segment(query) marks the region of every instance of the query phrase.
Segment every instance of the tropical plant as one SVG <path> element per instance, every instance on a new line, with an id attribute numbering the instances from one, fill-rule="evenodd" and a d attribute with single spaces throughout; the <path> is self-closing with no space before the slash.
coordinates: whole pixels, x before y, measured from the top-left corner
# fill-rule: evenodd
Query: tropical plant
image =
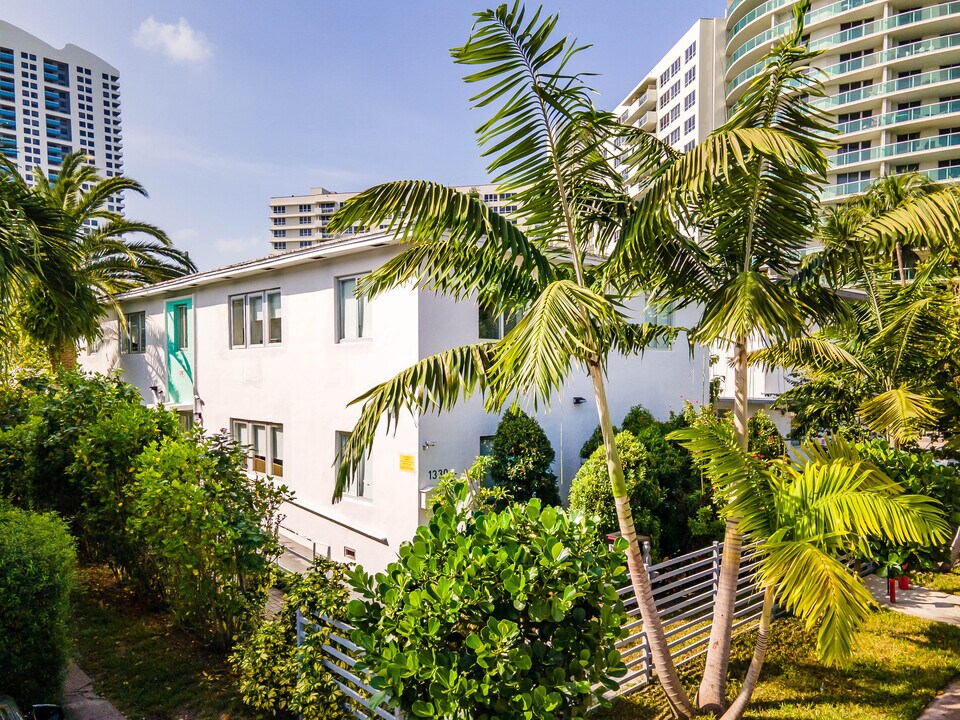
<path id="1" fill-rule="evenodd" d="M 364 667 L 372 674 L 371 685 L 379 691 L 373 702 L 383 699 L 414 717 L 460 719 L 583 718 L 592 703 L 610 704 L 602 695 L 625 670 L 616 646 L 626 615 L 616 589 L 626 582 L 622 540 L 613 551 L 599 535 L 593 520 L 542 504 L 538 498 L 509 505 L 500 513 L 472 498 L 467 482 L 459 480 L 436 496 L 430 520 L 398 549 L 399 559 L 374 578 L 356 568 L 350 582 L 361 598 L 350 602 L 349 614 L 357 629 L 350 636 L 364 651 Z"/>
<path id="2" fill-rule="evenodd" d="M 780 458 L 786 453 L 786 445 L 776 425 L 768 415 L 762 410 L 758 410 L 748 419 L 748 450 L 759 458 L 765 460 L 772 460 Z"/>
<path id="3" fill-rule="evenodd" d="M 247 473 L 244 468 L 245 451 L 225 435 L 205 435 L 199 427 L 180 437 L 166 437 L 146 449 L 136 460 L 136 480 L 127 489 L 127 527 L 135 542 L 140 542 L 159 573 L 160 585 L 177 623 L 205 638 L 210 644 L 228 649 L 243 631 L 253 626 L 262 608 L 273 577 L 273 564 L 281 551 L 277 535 L 279 505 L 290 497 L 287 488 L 259 475 Z"/>
<path id="4" fill-rule="evenodd" d="M 724 513 L 737 515 L 741 531 L 762 542 L 756 583 L 763 592 L 762 616 L 754 654 L 739 695 L 722 716 L 722 720 L 740 719 L 758 682 L 769 637 L 774 600 L 802 619 L 808 630 L 818 627 L 818 649 L 822 660 L 831 665 L 846 665 L 851 658 L 855 634 L 870 613 L 874 600 L 859 578 L 843 563 L 843 555 L 868 553 L 870 538 L 896 543 L 936 544 L 946 539 L 948 529 L 938 502 L 926 496 L 910 494 L 866 459 L 852 445 L 836 437 L 828 437 L 823 446 L 816 442 L 803 443 L 794 456 L 771 462 L 760 460 L 742 449 L 733 427 L 720 419 L 677 431 L 671 435 L 692 451 L 726 502 Z"/>
<path id="5" fill-rule="evenodd" d="M 824 94 L 821 83 L 808 64 L 819 53 L 808 51 L 804 39 L 804 17 L 810 2 L 794 5 L 795 25 L 764 59 L 765 68 L 755 77 L 727 123 L 710 137 L 766 131 L 801 151 L 794 156 L 753 154 L 743 163 L 724 167 L 718 180 L 680 186 L 676 192 L 682 210 L 665 216 L 655 211 L 663 202 L 661 187 L 671 175 L 670 165 L 641 185 L 639 204 L 633 224 L 624 229 L 612 253 L 614 276 L 627 279 L 647 289 L 653 302 L 677 308 L 696 306 L 701 314 L 688 333 L 692 342 L 732 347 L 735 372 L 734 420 L 739 447 L 748 449 L 748 344 L 762 339 L 784 343 L 803 335 L 810 320 L 842 308 L 831 291 L 817 283 L 796 283 L 794 279 L 819 211 L 819 194 L 827 168 L 825 149 L 829 147 L 830 119 L 812 103 Z M 726 704 L 725 691 L 742 542 L 737 514 L 728 512 L 720 576 L 704 675 L 697 697 L 701 709 L 718 714 Z M 702 172 L 709 181 L 717 169 L 706 166 Z M 651 222 L 659 222 L 658 232 L 644 232 Z"/>
<path id="6" fill-rule="evenodd" d="M 652 339 L 673 337 L 676 331 L 628 321 L 622 302 L 637 291 L 635 266 L 656 267 L 662 275 L 672 262 L 658 248 L 647 257 L 645 245 L 660 248 L 661 234 L 676 235 L 673 220 L 688 209 L 673 200 L 688 197 L 677 188 L 691 191 L 726 182 L 737 167 L 735 187 L 747 187 L 743 173 L 777 174 L 757 159 L 771 157 L 772 167 L 783 170 L 770 182 L 779 188 L 769 209 L 771 228 L 794 231 L 810 214 L 804 211 L 811 200 L 796 188 L 797 177 L 784 168 L 826 167 L 818 145 L 802 133 L 783 132 L 775 123 L 734 125 L 681 156 L 646 132 L 622 125 L 609 113 L 596 110 L 583 74 L 569 69 L 572 59 L 585 48 L 565 39 L 551 38 L 558 16 L 528 15 L 519 3 L 477 13 L 472 35 L 464 46 L 451 50 L 456 62 L 477 69 L 464 79 L 470 83 L 485 83 L 472 100 L 492 115 L 478 128 L 478 139 L 499 189 L 515 193 L 518 209 L 509 219 L 489 209 L 477 196 L 425 181 L 398 181 L 373 187 L 349 200 L 332 220 L 332 232 L 354 225 L 383 226 L 407 247 L 361 282 L 357 292 L 370 296 L 411 281 L 415 286 L 462 300 L 478 301 L 492 312 L 524 315 L 501 341 L 461 346 L 430 356 L 355 400 L 363 404 L 359 420 L 340 457 L 335 497 L 338 497 L 383 426 L 389 431 L 404 412 L 448 411 L 463 398 L 483 394 L 488 411 L 499 412 L 512 397 L 533 395 L 534 404 L 548 404 L 574 369 L 584 370 L 592 381 L 621 535 L 627 540 L 627 561 L 658 676 L 674 710 L 687 717 L 694 712 L 674 670 L 636 535 L 622 468 L 614 440 L 603 369 L 610 352 L 640 352 Z M 778 91 L 801 74 L 787 69 L 809 57 L 788 43 L 753 96 L 767 98 L 766 84 L 774 77 Z M 745 255 L 769 259 L 775 247 L 793 242 L 772 230 Z M 627 193 L 623 169 L 639 175 L 652 172 L 643 200 L 636 202 Z M 758 270 L 746 274 L 745 288 L 761 287 L 761 298 L 770 295 L 770 284 Z M 771 104 L 770 113 L 794 118 L 805 111 L 806 104 Z M 594 259 L 618 237 L 625 241 L 613 265 Z M 700 281 L 697 271 L 681 261 L 678 268 L 691 282 Z M 732 316 L 753 315 L 752 305 L 739 304 Z M 613 148 L 622 147 L 623 167 L 614 168 Z M 693 241 L 679 244 L 703 264 Z M 711 328 L 723 325 L 723 317 L 710 315 Z M 740 212 L 730 225 L 747 225 Z M 728 285 L 726 295 L 735 295 L 739 284 Z M 757 212 L 757 203 L 737 198 Z"/>
<path id="7" fill-rule="evenodd" d="M 43 209 L 51 219 L 45 231 L 69 248 L 68 262 L 61 262 L 43 274 L 34 273 L 20 284 L 16 316 L 25 331 L 44 346 L 53 365 L 72 368 L 76 361 L 75 343 L 81 338 L 94 339 L 100 335 L 100 321 L 108 309 L 119 310 L 113 297 L 131 288 L 180 276 L 197 270 L 187 254 L 173 247 L 165 233 L 149 223 L 127 219 L 111 205 L 127 190 L 146 196 L 146 191 L 136 180 L 123 176 L 101 178 L 83 151 L 65 155 L 60 169 L 53 182 L 42 173 L 34 173 L 32 186 L 13 165 L 7 164 L 4 181 L 35 206 Z M 127 238 L 131 234 L 145 234 L 150 240 L 137 241 Z"/>
<path id="8" fill-rule="evenodd" d="M 304 574 L 290 574 L 280 610 L 275 617 L 267 618 L 252 632 L 241 639 L 229 659 L 238 677 L 240 693 L 244 703 L 271 718 L 291 718 L 302 717 L 320 720 L 344 720 L 354 717 L 343 705 L 347 698 L 336 685 L 333 674 L 323 663 L 328 657 L 321 647 L 329 642 L 330 626 L 309 621 L 322 614 L 335 621 L 345 620 L 349 594 L 346 582 L 347 566 L 318 556 Z M 302 644 L 297 644 L 297 612 L 307 619 Z"/>
<path id="9" fill-rule="evenodd" d="M 503 488 L 513 501 L 524 502 L 534 497 L 539 497 L 544 504 L 557 506 L 561 503 L 556 475 L 549 470 L 555 458 L 554 449 L 538 422 L 515 405 L 509 407 L 499 423 L 492 443 L 489 470 L 494 485 Z"/>

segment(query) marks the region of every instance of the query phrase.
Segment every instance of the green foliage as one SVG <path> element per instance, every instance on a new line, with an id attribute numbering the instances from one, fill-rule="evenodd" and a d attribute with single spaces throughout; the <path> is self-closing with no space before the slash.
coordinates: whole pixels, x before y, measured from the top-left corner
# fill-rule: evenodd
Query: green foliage
<path id="1" fill-rule="evenodd" d="M 874 602 L 862 582 L 841 561 L 839 556 L 864 552 L 868 538 L 881 539 L 892 544 L 914 543 L 926 546 L 945 541 L 948 529 L 935 499 L 906 492 L 852 446 L 839 438 L 828 438 L 824 446 L 814 441 L 800 446 L 796 455 L 769 463 L 740 448 L 732 424 L 720 418 L 706 420 L 672 434 L 693 453 L 712 482 L 718 495 L 727 501 L 723 511 L 737 517 L 743 534 L 763 541 L 761 560 L 756 574 L 761 588 L 775 588 L 778 602 L 803 619 L 808 630 L 818 627 L 818 647 L 821 658 L 831 666 L 850 663 L 855 634 L 869 616 Z"/>
<path id="2" fill-rule="evenodd" d="M 495 486 L 503 488 L 515 502 L 524 502 L 534 497 L 540 498 L 543 503 L 549 505 L 560 505 L 560 499 L 556 475 L 550 471 L 555 455 L 552 445 L 538 422 L 516 406 L 510 406 L 499 423 L 494 437 L 491 456 L 490 473 Z"/>
<path id="3" fill-rule="evenodd" d="M 225 435 L 204 436 L 198 427 L 181 438 L 165 438 L 139 456 L 135 481 L 128 489 L 129 514 L 127 526 L 134 539 L 147 548 L 150 562 L 156 565 L 166 598 L 177 622 L 207 638 L 212 643 L 227 648 L 249 627 L 262 606 L 273 576 L 272 562 L 281 552 L 276 534 L 277 508 L 290 496 L 285 486 L 244 471 L 244 450 Z"/>
<path id="4" fill-rule="evenodd" d="M 52 514 L 43 515 L 17 509 L 0 508 L 0 642 L 0 694 L 9 694 L 26 706 L 34 703 L 55 701 L 61 694 L 69 653 L 70 594 L 75 585 L 76 554 L 73 541 L 64 522 Z"/>
<path id="5" fill-rule="evenodd" d="M 399 559 L 374 579 L 358 569 L 352 574 L 351 583 L 361 598 L 350 603 L 349 614 L 356 627 L 351 639 L 366 650 L 365 663 L 372 674 L 372 684 L 412 717 L 463 718 L 581 718 L 597 695 L 591 684 L 617 685 L 608 678 L 625 672 L 614 643 L 622 634 L 624 611 L 615 589 L 626 581 L 622 549 L 608 551 L 592 519 L 546 506 L 536 499 L 495 512 L 474 504 L 464 481 L 439 498 L 429 522 L 399 549 Z"/>
<path id="6" fill-rule="evenodd" d="M 230 662 L 238 676 L 240 692 L 245 703 L 270 718 L 294 718 L 300 716 L 322 720 L 346 720 L 352 716 L 341 706 L 345 697 L 334 683 L 332 673 L 323 666 L 321 660 L 330 657 L 322 651 L 322 645 L 328 642 L 330 630 L 326 625 L 307 626 L 303 645 L 297 648 L 296 615 L 298 611 L 306 618 L 324 615 L 335 620 L 344 620 L 349 593 L 345 583 L 346 569 L 345 565 L 317 557 L 305 574 L 291 576 L 281 610 L 276 617 L 265 620 L 235 647 Z"/>
<path id="7" fill-rule="evenodd" d="M 128 501 L 130 485 L 134 482 L 136 459 L 148 446 L 165 438 L 176 438 L 182 433 L 175 414 L 159 409 L 147 408 L 138 402 L 132 401 L 126 404 L 118 404 L 108 412 L 100 415 L 84 428 L 73 449 L 74 461 L 67 469 L 67 474 L 81 493 L 82 503 L 72 526 L 85 553 L 91 558 L 108 562 L 123 579 L 130 580 L 145 598 L 160 598 L 163 594 L 157 569 L 152 562 L 148 547 L 130 533 L 127 527 L 131 505 Z"/>
<path id="8" fill-rule="evenodd" d="M 654 549 L 658 549 L 661 528 L 658 511 L 662 502 L 661 491 L 654 473 L 647 471 L 651 464 L 651 458 L 645 446 L 627 429 L 615 435 L 616 446 L 620 456 L 636 529 L 639 534 L 649 536 Z M 604 448 L 599 446 L 580 468 L 572 483 L 568 500 L 570 509 L 598 518 L 598 529 L 603 535 L 618 530 L 618 522 Z"/>
<path id="9" fill-rule="evenodd" d="M 786 445 L 776 425 L 763 410 L 757 410 L 748 420 L 748 448 L 758 458 L 764 460 L 773 460 L 783 457 L 786 452 Z"/>
<path id="10" fill-rule="evenodd" d="M 929 496 L 941 503 L 944 514 L 953 527 L 960 525 L 960 474 L 955 466 L 949 466 L 937 463 L 930 452 L 909 452 L 896 449 L 880 438 L 858 445 L 859 451 L 909 492 L 918 495 Z M 950 552 L 948 545 L 913 545 L 895 548 L 882 544 L 874 544 L 873 558 L 884 557 L 900 550 L 906 550 L 911 569 L 930 569 L 934 566 L 949 560 Z"/>
<path id="11" fill-rule="evenodd" d="M 643 452 L 633 454 L 636 464 L 628 469 L 626 461 L 622 460 L 638 531 L 651 537 L 653 554 L 657 557 L 670 557 L 699 548 L 722 535 L 723 523 L 719 520 L 709 484 L 704 482 L 689 453 L 676 443 L 665 439 L 669 432 L 687 425 L 695 415 L 691 407 L 685 414 L 671 415 L 669 420 L 660 423 L 643 405 L 635 405 L 624 418 L 620 428 L 630 435 Z M 600 515 L 602 532 L 617 530 L 616 514 L 603 455 L 600 430 L 598 426 L 580 452 L 590 450 L 592 456 L 581 467 L 571 486 L 570 505 L 585 512 Z M 607 488 L 607 497 L 602 497 L 601 488 Z"/>

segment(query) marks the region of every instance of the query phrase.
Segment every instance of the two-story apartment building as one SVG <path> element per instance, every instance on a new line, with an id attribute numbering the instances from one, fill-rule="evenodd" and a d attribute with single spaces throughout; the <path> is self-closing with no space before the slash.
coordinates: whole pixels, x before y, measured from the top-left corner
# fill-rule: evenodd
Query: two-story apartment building
<path id="1" fill-rule="evenodd" d="M 391 433 L 380 435 L 363 470 L 340 503 L 332 503 L 337 449 L 358 418 L 359 408 L 348 403 L 365 391 L 425 357 L 453 346 L 501 336 L 504 320 L 485 317 L 476 304 L 452 300 L 410 287 L 399 288 L 366 302 L 354 298 L 355 281 L 397 253 L 396 240 L 381 233 L 367 233 L 296 251 L 237 264 L 138 289 L 120 298 L 126 321 L 124 329 L 115 318 L 106 321 L 103 341 L 80 357 L 85 371 L 118 371 L 141 391 L 145 404 L 163 403 L 213 431 L 224 428 L 250 448 L 250 470 L 276 476 L 296 493 L 295 503 L 284 507 L 286 532 L 335 559 L 355 561 L 372 571 L 382 570 L 425 518 L 426 497 L 435 481 L 447 469 L 463 470 L 483 452 L 500 419 L 485 412 L 478 397 L 443 415 L 406 416 Z M 612 357 L 609 367 L 610 397 L 614 420 L 618 422 L 633 404 L 642 403 L 660 418 L 682 408 L 683 400 L 701 401 L 707 397 L 708 357 L 698 349 L 693 355 L 682 338 L 671 347 L 649 349 L 643 357 Z M 585 372 L 572 375 L 550 409 L 536 414 L 557 451 L 555 467 L 564 496 L 580 464 L 579 449 L 598 423 L 590 382 Z M 682 316 L 664 320 L 684 324 Z"/>

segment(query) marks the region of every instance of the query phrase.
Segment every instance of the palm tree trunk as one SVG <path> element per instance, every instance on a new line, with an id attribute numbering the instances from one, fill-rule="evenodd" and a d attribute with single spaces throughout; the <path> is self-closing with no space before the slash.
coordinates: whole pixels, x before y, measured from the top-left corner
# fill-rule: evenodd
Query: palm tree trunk
<path id="1" fill-rule="evenodd" d="M 904 264 L 903 251 L 901 243 L 897 241 L 895 248 L 899 278 L 899 284 L 902 286 L 906 285 L 905 269 Z"/>
<path id="2" fill-rule="evenodd" d="M 722 558 L 704 672 L 697 696 L 697 701 L 701 710 L 719 715 L 726 706 L 726 680 L 729 661 L 742 547 L 742 538 L 736 517 L 728 517 L 725 529 Z M 747 338 L 739 337 L 734 345 L 735 373 L 734 422 L 737 438 L 742 449 L 748 450 L 748 391 Z"/>
<path id="3" fill-rule="evenodd" d="M 59 366 L 62 370 L 71 371 L 75 369 L 77 365 L 77 356 L 76 345 L 68 343 L 59 349 L 57 361 Z"/>
<path id="4" fill-rule="evenodd" d="M 772 587 L 765 589 L 759 630 L 754 652 L 741 691 L 729 708 L 722 716 L 720 720 L 740 720 L 751 699 L 753 693 L 756 688 L 768 646 L 770 630 L 772 622 L 772 610 L 774 591 Z"/>
<path id="5" fill-rule="evenodd" d="M 619 527 L 622 536 L 628 543 L 626 557 L 632 585 L 640 610 L 643 626 L 659 681 L 662 686 L 675 717 L 684 719 L 694 717 L 695 711 L 679 680 L 677 670 L 669 651 L 662 624 L 654 599 L 651 583 L 643 559 L 635 527 L 621 461 L 615 444 L 614 435 L 606 394 L 602 368 L 598 363 L 590 363 L 589 369 L 594 389 L 606 455 L 607 466 L 616 507 Z"/>

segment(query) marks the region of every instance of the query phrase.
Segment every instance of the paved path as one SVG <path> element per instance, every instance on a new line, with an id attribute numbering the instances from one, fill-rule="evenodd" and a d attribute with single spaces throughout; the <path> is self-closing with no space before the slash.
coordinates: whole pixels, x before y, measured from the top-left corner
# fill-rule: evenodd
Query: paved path
<path id="1" fill-rule="evenodd" d="M 940 592 L 925 588 L 912 586 L 908 591 L 897 590 L 896 595 L 897 601 L 894 605 L 889 602 L 887 591 L 887 580 L 873 575 L 864 578 L 864 582 L 878 602 L 889 609 L 906 614 L 953 625 L 960 626 L 960 596 Z"/>
<path id="2" fill-rule="evenodd" d="M 63 706 L 68 720 L 127 720 L 124 716 L 108 701 L 97 695 L 93 688 L 92 681 L 75 663 L 71 662 L 68 667 L 67 676 L 65 685 Z"/>
<path id="3" fill-rule="evenodd" d="M 926 588 L 912 586 L 907 590 L 896 590 L 896 604 L 890 604 L 887 588 L 887 580 L 873 575 L 864 578 L 864 582 L 878 602 L 888 609 L 926 619 L 960 626 L 960 597 Z M 960 680 L 955 680 L 936 698 L 926 708 L 917 720 L 960 720 Z"/>

